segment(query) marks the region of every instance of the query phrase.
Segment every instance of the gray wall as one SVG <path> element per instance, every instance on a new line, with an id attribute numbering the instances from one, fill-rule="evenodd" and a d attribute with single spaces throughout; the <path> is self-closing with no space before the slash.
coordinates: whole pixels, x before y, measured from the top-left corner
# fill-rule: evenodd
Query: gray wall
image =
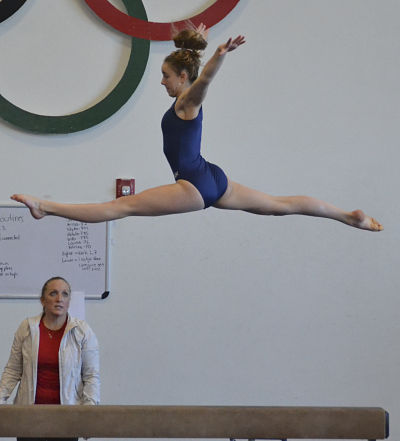
<path id="1" fill-rule="evenodd" d="M 228 56 L 205 101 L 203 154 L 223 167 L 232 179 L 272 194 L 310 194 L 347 209 L 361 208 L 384 223 L 385 232 L 377 234 L 356 230 L 332 221 L 302 217 L 263 217 L 214 209 L 163 218 L 131 218 L 112 223 L 111 296 L 105 301 L 87 302 L 87 318 L 101 341 L 102 404 L 203 404 L 383 406 L 391 413 L 391 439 L 400 438 L 399 369 L 398 230 L 398 154 L 400 2 L 392 0 L 242 0 L 233 12 L 211 30 L 206 58 L 231 35 L 246 34 L 247 44 Z M 119 113 L 98 126 L 77 134 L 48 136 L 31 134 L 0 122 L 0 200 L 6 201 L 13 192 L 26 192 L 60 201 L 103 201 L 113 198 L 116 177 L 136 177 L 138 191 L 173 181 L 162 151 L 160 120 L 171 101 L 161 84 L 160 66 L 164 56 L 172 50 L 171 42 L 153 42 L 146 72 L 135 94 Z M 108 28 L 79 0 L 38 0 L 28 2 L 19 12 L 0 26 L 1 93 L 20 107 L 42 114 L 61 114 L 81 110 L 108 92 L 118 82 L 129 56 L 129 39 Z M 14 331 L 23 317 L 37 313 L 41 308 L 32 301 L 2 301 L 0 312 L 0 366 L 6 363 Z M 211 3 L 204 0 L 144 1 L 150 20 L 163 21 L 181 19 Z"/>

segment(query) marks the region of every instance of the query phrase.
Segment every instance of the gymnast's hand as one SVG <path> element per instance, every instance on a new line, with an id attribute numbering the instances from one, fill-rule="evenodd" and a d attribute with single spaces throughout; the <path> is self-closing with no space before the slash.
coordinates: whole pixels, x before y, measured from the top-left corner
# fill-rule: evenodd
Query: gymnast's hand
<path id="1" fill-rule="evenodd" d="M 203 23 L 199 23 L 201 24 L 196 28 L 196 32 L 201 35 L 204 39 L 205 40 L 207 40 L 209 31 Z"/>
<path id="2" fill-rule="evenodd" d="M 240 35 L 235 38 L 236 39 L 229 38 L 227 42 L 219 46 L 218 49 L 219 55 L 223 55 L 229 52 L 234 50 L 241 45 L 245 43 L 245 37 L 241 35 Z"/>

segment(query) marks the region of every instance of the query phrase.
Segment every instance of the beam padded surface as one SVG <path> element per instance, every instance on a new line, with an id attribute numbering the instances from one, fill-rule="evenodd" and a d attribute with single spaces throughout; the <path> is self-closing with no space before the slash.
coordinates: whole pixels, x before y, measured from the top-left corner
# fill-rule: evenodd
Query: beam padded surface
<path id="1" fill-rule="evenodd" d="M 326 439 L 384 439 L 388 433 L 387 414 L 383 408 L 363 407 L 274 407 L 230 406 L 150 406 L 116 405 L 82 406 L 40 405 L 29 406 L 4 405 L 0 407 L 0 437 L 70 437 L 105 438 L 226 438 L 259 439 L 263 438 Z"/>

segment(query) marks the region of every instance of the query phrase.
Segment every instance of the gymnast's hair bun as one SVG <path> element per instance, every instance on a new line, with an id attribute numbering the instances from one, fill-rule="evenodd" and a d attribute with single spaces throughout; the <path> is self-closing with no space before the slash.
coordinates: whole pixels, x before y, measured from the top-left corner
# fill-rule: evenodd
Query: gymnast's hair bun
<path id="1" fill-rule="evenodd" d="M 204 50 L 207 46 L 207 42 L 200 33 L 194 30 L 185 29 L 179 32 L 174 38 L 174 43 L 177 48 L 195 50 Z"/>

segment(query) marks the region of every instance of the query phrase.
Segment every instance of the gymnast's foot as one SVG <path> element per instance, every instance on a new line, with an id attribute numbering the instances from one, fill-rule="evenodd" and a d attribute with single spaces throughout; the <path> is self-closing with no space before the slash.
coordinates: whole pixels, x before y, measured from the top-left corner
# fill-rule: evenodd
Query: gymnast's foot
<path id="1" fill-rule="evenodd" d="M 349 225 L 362 229 L 372 231 L 382 231 L 383 227 L 380 223 L 373 218 L 368 216 L 361 210 L 355 210 L 350 213 L 349 218 Z"/>
<path id="2" fill-rule="evenodd" d="M 27 195 L 19 194 L 15 194 L 10 197 L 11 199 L 24 204 L 28 207 L 30 211 L 32 216 L 36 219 L 40 219 L 47 215 L 48 213 L 42 209 L 41 205 L 42 201 L 39 199 L 35 197 Z"/>

